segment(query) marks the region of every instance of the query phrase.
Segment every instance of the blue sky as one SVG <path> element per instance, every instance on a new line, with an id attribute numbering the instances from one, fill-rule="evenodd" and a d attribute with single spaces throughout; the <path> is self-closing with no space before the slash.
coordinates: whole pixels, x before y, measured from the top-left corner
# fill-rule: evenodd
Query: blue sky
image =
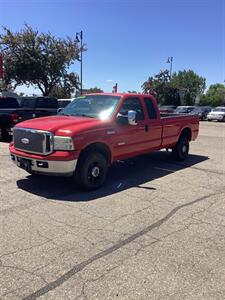
<path id="1" fill-rule="evenodd" d="M 207 79 L 207 85 L 218 82 L 223 83 L 225 76 L 225 0 L 112 0 L 85 0 L 81 1 L 71 0 L 0 0 L 0 24 L 8 27 L 15 31 L 21 29 L 25 22 L 41 31 L 49 31 L 59 37 L 74 36 L 77 31 L 84 30 L 84 40 L 87 45 L 88 51 L 83 54 L 84 59 L 83 80 L 86 88 L 96 86 L 100 87 L 105 91 L 111 91 L 114 83 L 118 81 L 119 91 L 136 90 L 141 92 L 141 84 L 150 76 L 155 74 L 160 70 L 170 67 L 166 62 L 168 56 L 174 56 L 173 70 L 192 69 Z M 73 65 L 72 70 L 79 73 L 79 63 Z M 19 91 L 25 89 L 21 87 Z"/>

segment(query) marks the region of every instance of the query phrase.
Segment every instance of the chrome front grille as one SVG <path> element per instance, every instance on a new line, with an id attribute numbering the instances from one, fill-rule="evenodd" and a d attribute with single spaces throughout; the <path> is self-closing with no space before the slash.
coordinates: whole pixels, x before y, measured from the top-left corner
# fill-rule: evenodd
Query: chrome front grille
<path id="1" fill-rule="evenodd" d="M 38 130 L 31 129 L 19 128 L 15 127 L 13 131 L 13 135 L 14 147 L 18 150 L 19 150 L 30 153 L 36 154 L 47 155 L 53 152 L 53 134 L 50 132 Z"/>

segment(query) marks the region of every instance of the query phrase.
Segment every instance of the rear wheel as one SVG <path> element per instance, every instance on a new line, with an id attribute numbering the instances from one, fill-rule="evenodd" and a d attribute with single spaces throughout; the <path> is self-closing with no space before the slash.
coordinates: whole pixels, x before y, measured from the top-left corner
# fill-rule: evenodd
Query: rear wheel
<path id="1" fill-rule="evenodd" d="M 106 178 L 107 172 L 107 161 L 104 155 L 98 152 L 89 152 L 83 156 L 78 163 L 77 169 L 75 174 L 76 182 L 82 187 L 87 190 L 93 190 L 99 188 L 104 182 Z"/>
<path id="2" fill-rule="evenodd" d="M 178 141 L 172 150 L 172 155 L 175 160 L 181 161 L 185 160 L 188 156 L 189 150 L 189 140 L 187 136 L 182 136 Z"/>

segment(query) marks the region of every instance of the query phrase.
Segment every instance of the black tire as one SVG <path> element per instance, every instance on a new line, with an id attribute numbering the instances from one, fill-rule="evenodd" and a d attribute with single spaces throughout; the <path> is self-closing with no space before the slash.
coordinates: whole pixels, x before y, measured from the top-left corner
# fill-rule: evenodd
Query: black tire
<path id="1" fill-rule="evenodd" d="M 172 150 L 172 155 L 174 159 L 179 161 L 183 161 L 188 157 L 189 149 L 189 140 L 187 136 L 182 136 L 178 141 Z"/>
<path id="2" fill-rule="evenodd" d="M 107 161 L 104 155 L 98 152 L 86 152 L 88 153 L 84 154 L 78 162 L 78 164 L 77 169 L 75 175 L 75 179 L 78 185 L 79 185 L 86 190 L 94 190 L 99 188 L 105 181 L 107 173 Z"/>
<path id="3" fill-rule="evenodd" d="M 211 119 L 208 119 L 209 122 L 211 122 Z"/>
<path id="4" fill-rule="evenodd" d="M 223 117 L 222 122 L 225 122 L 225 117 Z"/>

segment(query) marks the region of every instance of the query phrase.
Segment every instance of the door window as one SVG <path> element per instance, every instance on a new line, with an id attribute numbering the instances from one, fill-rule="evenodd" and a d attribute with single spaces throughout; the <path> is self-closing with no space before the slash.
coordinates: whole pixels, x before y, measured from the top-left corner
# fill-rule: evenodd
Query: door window
<path id="1" fill-rule="evenodd" d="M 128 111 L 131 110 L 135 111 L 137 113 L 136 117 L 137 121 L 144 120 L 144 115 L 142 106 L 139 98 L 128 98 L 124 101 L 119 113 L 122 115 L 126 116 L 128 115 Z"/>

